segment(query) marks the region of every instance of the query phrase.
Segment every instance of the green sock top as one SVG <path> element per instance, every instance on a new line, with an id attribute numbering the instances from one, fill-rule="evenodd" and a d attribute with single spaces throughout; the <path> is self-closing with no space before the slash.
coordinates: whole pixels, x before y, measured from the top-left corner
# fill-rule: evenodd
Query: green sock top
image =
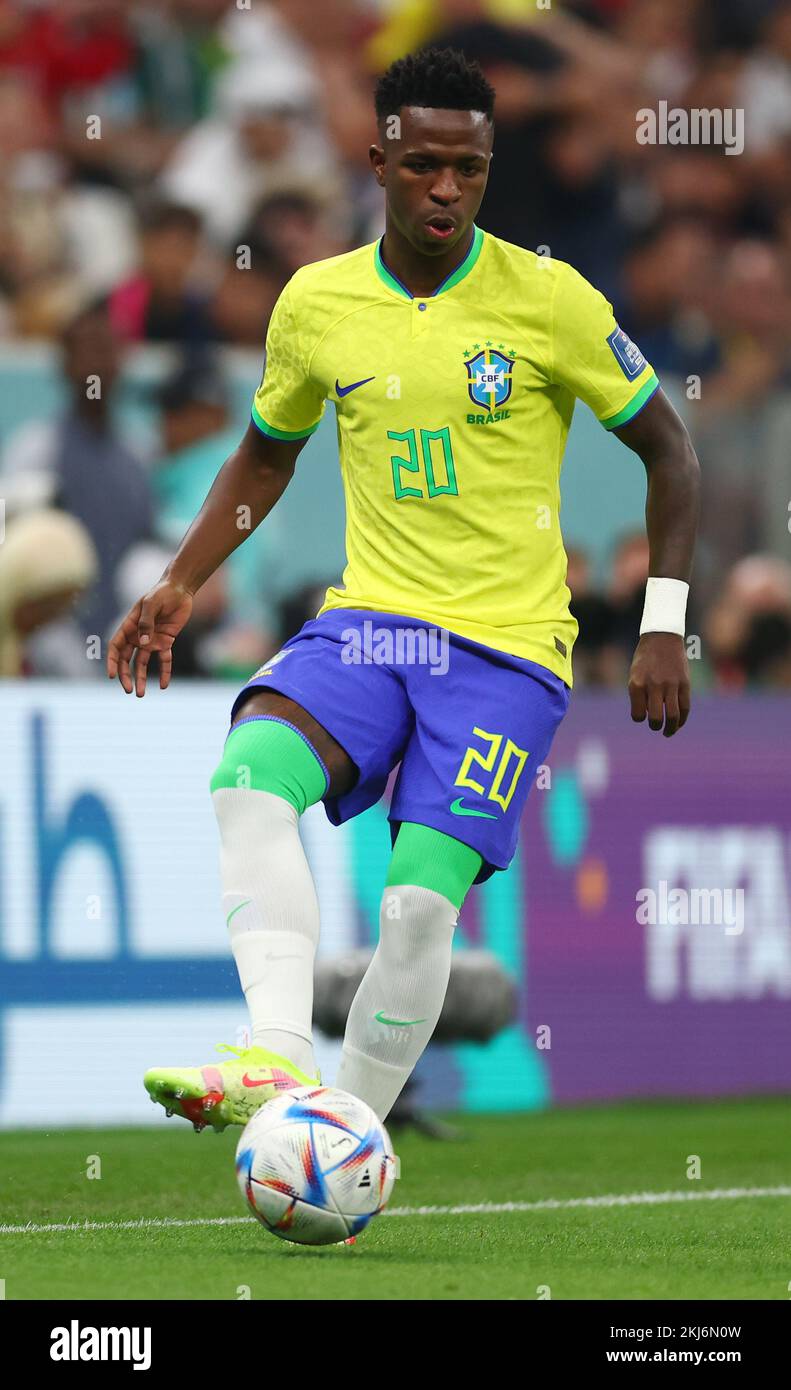
<path id="1" fill-rule="evenodd" d="M 329 786 L 329 775 L 325 766 L 305 736 L 293 725 L 277 717 L 267 716 L 253 716 L 234 725 L 227 738 L 221 760 L 211 780 L 210 786 L 212 793 L 222 788 L 235 788 L 269 792 L 290 802 L 300 814 L 325 796 Z"/>
<path id="2" fill-rule="evenodd" d="M 444 896 L 459 910 L 482 864 L 482 856 L 469 846 L 438 830 L 417 823 L 403 822 L 399 830 L 386 876 L 386 886 L 407 884 L 425 887 Z"/>

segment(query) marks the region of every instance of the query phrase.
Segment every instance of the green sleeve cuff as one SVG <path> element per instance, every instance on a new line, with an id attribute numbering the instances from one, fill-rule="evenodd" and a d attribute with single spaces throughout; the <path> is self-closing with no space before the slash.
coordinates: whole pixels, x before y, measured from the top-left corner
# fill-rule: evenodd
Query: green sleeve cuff
<path id="1" fill-rule="evenodd" d="M 605 429 L 611 430 L 627 423 L 633 419 L 647 403 L 659 388 L 660 383 L 654 372 L 625 407 L 614 415 L 599 421 Z"/>
<path id="2" fill-rule="evenodd" d="M 254 403 L 251 412 L 251 418 L 258 429 L 267 436 L 280 441 L 296 441 L 311 436 L 318 428 L 320 420 L 316 421 L 312 426 L 294 431 L 286 431 L 280 430 L 269 424 L 258 411 Z"/>

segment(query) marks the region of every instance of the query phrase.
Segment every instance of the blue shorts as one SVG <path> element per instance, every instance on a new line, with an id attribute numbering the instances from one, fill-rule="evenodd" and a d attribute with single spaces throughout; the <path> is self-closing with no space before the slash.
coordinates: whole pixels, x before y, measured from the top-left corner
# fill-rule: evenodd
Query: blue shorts
<path id="1" fill-rule="evenodd" d="M 521 816 L 530 786 L 547 755 L 556 729 L 566 711 L 571 691 L 558 676 L 536 663 L 487 647 L 412 618 L 381 612 L 337 608 L 309 621 L 250 680 L 234 701 L 232 720 L 247 695 L 258 688 L 272 689 L 294 700 L 309 712 L 345 750 L 360 772 L 354 787 L 342 796 L 323 798 L 328 819 L 338 825 L 365 811 L 383 796 L 390 772 L 400 763 L 389 813 L 392 843 L 403 820 L 433 827 L 476 849 L 484 861 L 476 883 L 507 867 L 515 853 Z"/>

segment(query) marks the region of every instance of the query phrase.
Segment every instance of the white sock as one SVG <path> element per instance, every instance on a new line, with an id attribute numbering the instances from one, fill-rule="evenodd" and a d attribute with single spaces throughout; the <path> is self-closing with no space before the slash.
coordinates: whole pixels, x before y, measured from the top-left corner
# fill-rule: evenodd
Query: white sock
<path id="1" fill-rule="evenodd" d="M 212 794 L 221 836 L 221 873 L 224 908 L 232 949 L 251 1017 L 252 1043 L 276 1052 L 311 1077 L 316 1074 L 312 1040 L 313 967 L 319 932 L 319 908 L 315 887 L 299 834 L 297 809 L 284 799 L 266 791 L 223 787 Z"/>
<path id="2" fill-rule="evenodd" d="M 443 1005 L 450 972 L 453 933 L 459 910 L 443 895 L 421 887 L 408 885 L 385 888 L 380 913 L 380 941 L 349 1011 L 337 1085 L 367 1102 L 380 1119 L 384 1121 L 433 1033 Z"/>

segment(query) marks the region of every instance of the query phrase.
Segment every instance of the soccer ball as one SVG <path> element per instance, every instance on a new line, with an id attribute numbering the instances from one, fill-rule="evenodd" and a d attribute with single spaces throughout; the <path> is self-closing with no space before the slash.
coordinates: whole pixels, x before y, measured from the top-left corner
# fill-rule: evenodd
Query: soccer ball
<path id="1" fill-rule="evenodd" d="M 283 1093 L 260 1108 L 244 1128 L 236 1150 L 236 1171 L 239 1187 L 254 1214 L 270 1232 L 285 1240 L 310 1246 L 337 1243 L 359 1233 L 385 1206 L 391 1195 L 397 1166 L 389 1136 L 370 1107 L 344 1090 L 326 1087 L 300 1087 Z"/>

